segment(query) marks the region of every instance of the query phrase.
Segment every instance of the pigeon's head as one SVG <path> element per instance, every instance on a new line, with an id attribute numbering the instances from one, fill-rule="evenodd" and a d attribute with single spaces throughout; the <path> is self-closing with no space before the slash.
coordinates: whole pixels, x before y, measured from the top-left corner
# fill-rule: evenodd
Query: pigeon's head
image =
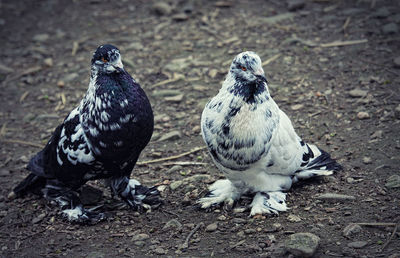
<path id="1" fill-rule="evenodd" d="M 97 70 L 98 72 L 107 73 L 119 72 L 123 67 L 123 66 L 119 49 L 112 45 L 108 44 L 104 45 L 99 46 L 93 55 L 91 62 L 93 68 Z"/>
<path id="2" fill-rule="evenodd" d="M 260 57 L 255 53 L 251 51 L 247 51 L 239 54 L 235 57 L 230 67 L 230 73 L 236 80 L 241 81 L 248 83 L 253 83 L 258 81 L 261 82 L 267 82 L 262 65 Z"/>

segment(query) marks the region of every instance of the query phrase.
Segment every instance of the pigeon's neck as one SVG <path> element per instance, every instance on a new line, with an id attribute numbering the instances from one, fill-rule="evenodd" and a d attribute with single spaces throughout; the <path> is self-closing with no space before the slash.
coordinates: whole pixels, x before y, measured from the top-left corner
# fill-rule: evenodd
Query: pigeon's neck
<path id="1" fill-rule="evenodd" d="M 248 104 L 261 104 L 270 99 L 270 96 L 266 82 L 259 81 L 255 81 L 251 82 L 235 78 L 230 72 L 224 82 L 222 89 L 225 90 L 236 97 L 240 98 Z"/>

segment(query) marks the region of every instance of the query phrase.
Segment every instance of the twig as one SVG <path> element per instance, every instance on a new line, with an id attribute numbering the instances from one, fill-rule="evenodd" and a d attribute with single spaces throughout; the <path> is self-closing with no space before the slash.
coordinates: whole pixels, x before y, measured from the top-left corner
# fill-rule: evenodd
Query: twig
<path id="1" fill-rule="evenodd" d="M 390 226 L 397 226 L 397 223 L 391 223 L 375 222 L 368 222 L 364 223 L 353 223 L 361 226 L 381 226 L 385 227 Z"/>
<path id="2" fill-rule="evenodd" d="M 277 54 L 263 62 L 262 65 L 263 66 L 267 65 L 272 62 L 279 58 L 281 54 L 277 53 L 279 54 Z"/>
<path id="3" fill-rule="evenodd" d="M 45 146 L 43 145 L 31 142 L 23 141 L 24 140 L 12 139 L 2 139 L 3 142 L 12 143 L 17 143 L 19 144 L 31 146 L 39 148 L 43 148 Z"/>
<path id="4" fill-rule="evenodd" d="M 181 157 L 191 154 L 204 149 L 207 147 L 205 146 L 201 146 L 203 147 L 197 147 L 187 152 L 181 153 L 181 154 L 168 157 L 164 158 L 157 159 L 140 162 L 137 163 L 137 165 L 144 165 L 154 163 L 171 160 L 180 158 Z"/>
<path id="5" fill-rule="evenodd" d="M 182 244 L 181 249 L 187 249 L 189 247 L 189 243 L 190 239 L 193 235 L 200 227 L 204 225 L 204 223 L 203 222 L 199 222 L 201 223 L 197 224 L 195 228 L 190 232 L 186 238 L 184 243 Z"/>
<path id="6" fill-rule="evenodd" d="M 173 78 L 162 81 L 155 84 L 151 86 L 153 88 L 167 84 L 173 82 L 180 81 L 178 80 L 184 79 L 184 76 L 182 75 L 177 75 L 173 77 Z"/>
<path id="7" fill-rule="evenodd" d="M 320 44 L 320 47 L 328 47 L 345 46 L 359 44 L 366 43 L 369 41 L 366 39 L 361 39 L 363 40 L 359 40 L 343 41 L 337 41 L 329 43 L 326 43 Z"/>
<path id="8" fill-rule="evenodd" d="M 201 165 L 206 165 L 209 163 L 201 162 L 188 162 L 182 161 L 184 162 L 170 162 L 162 163 L 162 165 L 166 166 L 175 165 L 188 166 L 192 165 L 196 165 L 203 166 Z"/>
<path id="9" fill-rule="evenodd" d="M 25 75 L 32 74 L 30 73 L 35 73 L 41 70 L 43 68 L 40 66 L 35 66 L 30 68 L 29 68 L 24 71 L 20 73 L 15 75 L 11 75 L 6 78 L 2 83 L 2 85 L 5 85 L 12 81 L 17 79 Z"/>
<path id="10" fill-rule="evenodd" d="M 348 17 L 345 22 L 343 26 L 342 27 L 343 32 L 345 32 L 345 31 L 349 24 L 351 19 L 351 17 Z"/>
<path id="11" fill-rule="evenodd" d="M 381 253 L 384 249 L 390 242 L 393 238 L 396 233 L 398 228 L 398 224 L 397 223 L 390 237 L 385 243 L 382 247 L 381 251 Z"/>
<path id="12" fill-rule="evenodd" d="M 5 136 L 5 134 L 7 130 L 7 122 L 5 122 L 2 126 L 0 130 L 0 136 L 1 138 L 4 134 Z"/>

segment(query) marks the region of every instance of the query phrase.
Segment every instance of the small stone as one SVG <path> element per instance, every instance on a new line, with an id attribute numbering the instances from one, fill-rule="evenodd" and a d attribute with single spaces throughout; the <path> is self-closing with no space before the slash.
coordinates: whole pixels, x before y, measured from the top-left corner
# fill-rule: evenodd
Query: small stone
<path id="1" fill-rule="evenodd" d="M 161 247 L 158 247 L 154 249 L 154 253 L 158 255 L 163 255 L 168 253 L 165 249 Z"/>
<path id="2" fill-rule="evenodd" d="M 48 40 L 50 36 L 48 35 L 50 34 L 38 34 L 33 37 L 33 41 L 39 42 L 43 42 Z"/>
<path id="3" fill-rule="evenodd" d="M 287 220 L 290 222 L 300 222 L 301 220 L 302 219 L 298 216 L 293 214 L 289 214 L 291 215 L 288 215 Z"/>
<path id="4" fill-rule="evenodd" d="M 342 232 L 343 236 L 348 237 L 355 235 L 361 232 L 362 230 L 361 226 L 357 224 L 352 223 L 350 224 L 344 228 Z"/>
<path id="5" fill-rule="evenodd" d="M 382 138 L 383 135 L 383 131 L 382 130 L 378 130 L 374 132 L 370 137 L 372 139 Z"/>
<path id="6" fill-rule="evenodd" d="M 386 181 L 385 187 L 390 188 L 399 188 L 400 186 L 400 175 L 393 175 L 389 177 Z"/>
<path id="7" fill-rule="evenodd" d="M 157 1 L 152 7 L 153 12 L 160 16 L 164 15 L 168 15 L 172 12 L 172 8 L 168 3 L 161 1 Z"/>
<path id="8" fill-rule="evenodd" d="M 391 14 L 387 7 L 382 7 L 378 9 L 373 15 L 373 17 L 380 18 L 384 18 L 388 17 Z"/>
<path id="9" fill-rule="evenodd" d="M 131 240 L 131 241 L 135 242 L 136 241 L 143 241 L 149 239 L 150 237 L 149 235 L 144 233 L 139 233 L 141 234 L 134 235 Z"/>
<path id="10" fill-rule="evenodd" d="M 397 57 L 393 59 L 394 67 L 396 68 L 400 68 L 400 56 L 398 57 Z"/>
<path id="11" fill-rule="evenodd" d="M 248 209 L 244 207 L 238 207 L 233 209 L 233 213 L 242 213 L 246 211 Z"/>
<path id="12" fill-rule="evenodd" d="M 249 229 L 244 230 L 244 233 L 247 234 L 253 234 L 257 232 L 256 229 L 251 228 Z"/>
<path id="13" fill-rule="evenodd" d="M 32 223 L 35 224 L 39 223 L 41 221 L 45 218 L 46 214 L 44 213 L 41 214 L 36 217 L 37 218 L 32 219 Z"/>
<path id="14" fill-rule="evenodd" d="M 16 193 L 15 195 L 14 191 L 11 191 L 7 196 L 8 199 L 10 200 L 14 200 L 16 197 Z"/>
<path id="15" fill-rule="evenodd" d="M 188 20 L 189 16 L 187 14 L 183 13 L 180 13 L 173 15 L 172 18 L 174 21 L 178 21 L 179 22 Z"/>
<path id="16" fill-rule="evenodd" d="M 382 27 L 382 32 L 385 34 L 397 34 L 399 32 L 399 28 L 397 24 L 392 22 L 392 23 L 387 24 Z"/>
<path id="17" fill-rule="evenodd" d="M 175 181 L 173 182 L 169 185 L 170 189 L 174 191 L 175 190 L 180 187 L 183 183 L 183 181 L 181 180 L 177 180 L 179 181 Z"/>
<path id="18" fill-rule="evenodd" d="M 73 81 L 78 78 L 79 75 L 76 73 L 72 73 L 67 75 L 62 79 L 64 82 L 69 82 Z"/>
<path id="19" fill-rule="evenodd" d="M 206 232 L 212 232 L 216 231 L 218 227 L 217 223 L 214 223 L 207 225 L 205 229 Z"/>
<path id="20" fill-rule="evenodd" d="M 211 69 L 211 71 L 210 69 L 208 73 L 209 77 L 211 77 L 212 79 L 216 78 L 217 74 L 218 76 L 218 70 L 216 69 Z"/>
<path id="21" fill-rule="evenodd" d="M 362 111 L 357 113 L 357 118 L 361 120 L 369 119 L 370 117 L 369 113 Z"/>
<path id="22" fill-rule="evenodd" d="M 207 174 L 196 174 L 198 175 L 194 175 L 186 178 L 183 180 L 188 183 L 204 182 L 208 182 L 211 181 L 212 178 L 213 177 Z"/>
<path id="23" fill-rule="evenodd" d="M 169 102 L 180 103 L 182 100 L 184 96 L 184 94 L 180 94 L 175 96 L 165 97 L 164 99 Z"/>
<path id="24" fill-rule="evenodd" d="M 292 254 L 296 256 L 305 257 L 312 257 L 316 251 L 320 241 L 319 237 L 311 233 L 297 233 L 290 235 L 290 237 L 285 242 L 285 249 Z"/>
<path id="25" fill-rule="evenodd" d="M 398 119 L 400 119 L 400 104 L 395 108 L 394 113 L 395 117 Z"/>
<path id="26" fill-rule="evenodd" d="M 358 98 L 365 97 L 368 93 L 369 92 L 364 90 L 358 89 L 354 89 L 350 91 L 349 92 L 349 96 L 354 98 Z"/>
<path id="27" fill-rule="evenodd" d="M 217 220 L 222 221 L 226 221 L 227 219 L 225 215 L 220 215 L 217 219 Z"/>
<path id="28" fill-rule="evenodd" d="M 89 253 L 89 255 L 88 253 L 86 257 L 89 258 L 102 258 L 106 257 L 104 253 L 96 251 L 93 251 Z"/>
<path id="29" fill-rule="evenodd" d="M 296 104 L 294 105 L 293 106 L 292 104 L 291 109 L 295 111 L 298 110 L 302 109 L 304 106 L 303 104 Z"/>
<path id="30" fill-rule="evenodd" d="M 10 175 L 10 171 L 8 169 L 2 168 L 0 170 L 0 177 L 4 177 Z"/>
<path id="31" fill-rule="evenodd" d="M 53 65 L 53 59 L 51 58 L 45 58 L 44 60 L 44 64 L 49 67 L 52 67 Z"/>
<path id="32" fill-rule="evenodd" d="M 144 241 L 139 241 L 141 240 L 137 241 L 134 241 L 134 245 L 137 246 L 141 247 L 145 246 L 146 242 Z"/>
<path id="33" fill-rule="evenodd" d="M 322 194 L 318 196 L 317 195 L 317 199 L 321 200 L 330 201 L 349 201 L 357 199 L 353 196 L 340 194 L 332 193 L 324 193 L 326 194 Z"/>
<path id="34" fill-rule="evenodd" d="M 366 164 L 371 164 L 372 163 L 372 159 L 369 157 L 363 157 L 363 163 Z"/>
<path id="35" fill-rule="evenodd" d="M 233 223 L 240 224 L 246 224 L 247 222 L 247 220 L 242 218 L 233 218 L 232 221 Z"/>
<path id="36" fill-rule="evenodd" d="M 182 229 L 182 225 L 179 221 L 175 219 L 172 219 L 166 223 L 162 229 L 165 230 L 176 229 L 174 230 L 180 231 Z"/>
<path id="37" fill-rule="evenodd" d="M 175 165 L 173 166 L 165 172 L 168 174 L 171 174 L 182 170 L 183 168 L 183 167 L 179 165 Z"/>
<path id="38" fill-rule="evenodd" d="M 158 141 L 175 140 L 177 140 L 181 138 L 181 133 L 178 131 L 172 131 L 170 132 L 165 134 L 160 137 Z"/>
<path id="39" fill-rule="evenodd" d="M 60 79 L 57 83 L 57 86 L 61 88 L 63 88 L 65 86 L 65 82 L 61 80 Z"/>
<path id="40" fill-rule="evenodd" d="M 351 248 L 360 249 L 364 247 L 369 243 L 365 241 L 356 241 L 354 242 L 348 243 L 348 245 L 347 246 Z"/>
<path id="41" fill-rule="evenodd" d="M 287 3 L 287 9 L 292 12 L 300 9 L 304 8 L 306 3 L 304 0 L 289 0 Z"/>

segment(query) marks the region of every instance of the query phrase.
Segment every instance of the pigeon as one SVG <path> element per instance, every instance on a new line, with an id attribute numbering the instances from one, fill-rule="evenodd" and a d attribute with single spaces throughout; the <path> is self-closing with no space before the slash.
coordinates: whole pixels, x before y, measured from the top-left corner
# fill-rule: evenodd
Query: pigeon
<path id="1" fill-rule="evenodd" d="M 103 220 L 107 217 L 104 213 L 99 213 L 84 208 L 77 191 L 89 180 L 106 179 L 109 183 L 112 194 L 118 196 L 134 209 L 149 208 L 150 205 L 160 204 L 159 193 L 155 187 L 148 187 L 141 185 L 136 179 L 130 179 L 130 175 L 141 152 L 151 139 L 154 126 L 154 118 L 150 103 L 144 91 L 140 86 L 123 67 L 119 49 L 112 45 L 106 44 L 98 47 L 91 60 L 91 70 L 89 86 L 86 94 L 76 108 L 72 110 L 60 125 L 56 128 L 46 146 L 31 159 L 27 167 L 30 173 L 14 190 L 16 196 L 21 197 L 28 193 L 39 194 L 52 203 L 60 206 L 62 215 L 71 222 L 76 222 L 82 224 L 94 224 Z"/>
<path id="2" fill-rule="evenodd" d="M 254 196 L 249 207 L 251 216 L 262 214 L 276 214 L 287 210 L 286 199 L 286 192 L 300 179 L 305 179 L 317 176 L 330 175 L 334 172 L 340 170 L 341 166 L 326 152 L 311 144 L 305 143 L 296 133 L 289 118 L 277 105 L 270 95 L 260 57 L 252 51 L 247 51 L 239 54 L 234 58 L 226 78 L 218 94 L 207 103 L 203 111 L 201 119 L 201 130 L 203 139 L 216 166 L 227 178 L 215 181 L 210 187 L 207 195 L 197 201 L 200 208 L 209 209 L 218 205 L 224 204 L 230 207 L 244 194 Z"/>

